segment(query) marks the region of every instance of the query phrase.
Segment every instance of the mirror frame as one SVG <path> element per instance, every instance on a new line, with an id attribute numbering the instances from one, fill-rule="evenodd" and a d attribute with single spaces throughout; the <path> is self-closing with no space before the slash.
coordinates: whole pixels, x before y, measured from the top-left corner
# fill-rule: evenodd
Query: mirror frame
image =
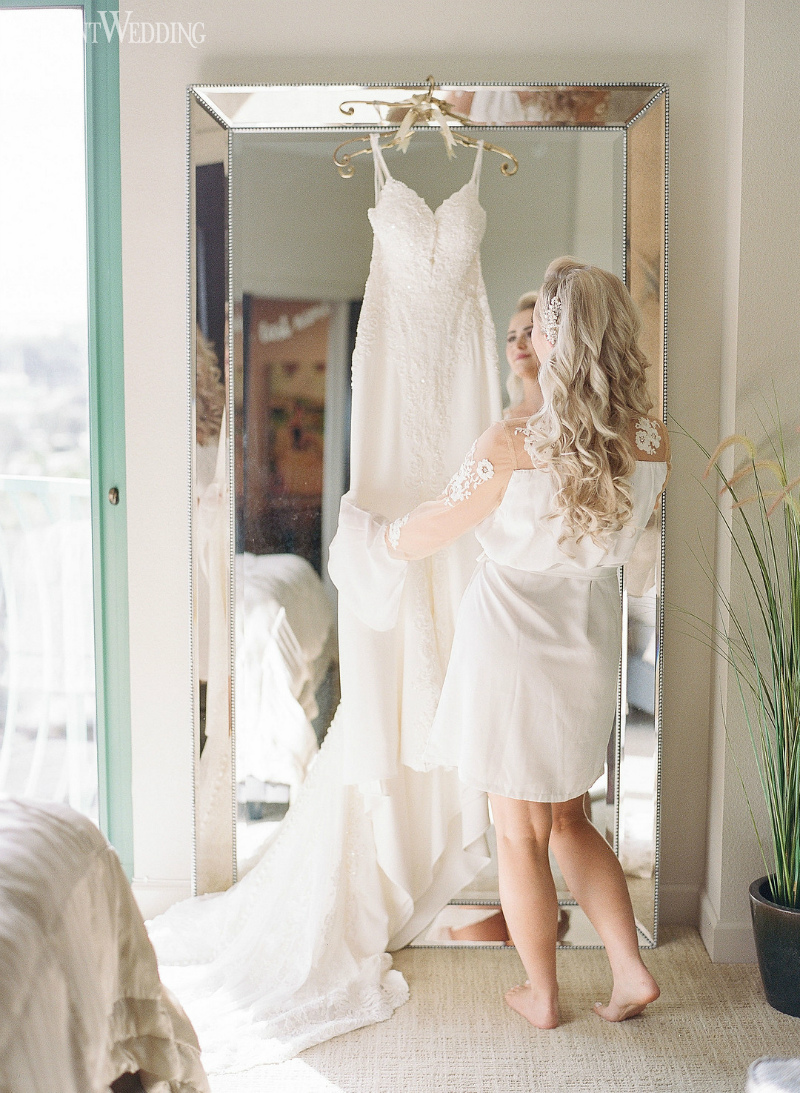
<path id="1" fill-rule="evenodd" d="M 328 132 L 333 136 L 396 129 L 387 123 L 342 120 L 337 125 L 238 125 L 219 108 L 215 94 L 248 94 L 269 89 L 339 88 L 343 99 L 352 97 L 353 85 L 323 84 L 198 85 L 188 86 L 186 114 L 187 260 L 187 374 L 189 577 L 191 687 L 190 713 L 192 796 L 192 894 L 198 894 L 197 785 L 199 753 L 199 682 L 197 670 L 195 551 L 195 357 L 196 255 L 194 230 L 195 184 L 192 139 L 192 110 L 200 108 L 224 130 L 227 138 L 227 247 L 226 262 L 228 315 L 234 316 L 233 199 L 234 134 Z M 639 154 L 636 144 L 637 125 L 646 117 L 658 119 L 656 108 L 663 113 L 659 135 L 663 157 L 658 164 L 644 164 L 649 186 L 660 191 L 664 198 L 649 231 L 658 235 L 660 267 L 660 328 L 657 341 L 661 367 L 658 388 L 661 418 L 667 420 L 668 236 L 669 204 L 669 86 L 661 82 L 564 82 L 472 83 L 459 82 L 442 85 L 449 89 L 506 88 L 548 89 L 562 93 L 577 89 L 619 89 L 646 94 L 644 105 L 620 124 L 557 122 L 479 125 L 481 131 L 617 131 L 623 133 L 622 221 L 624 238 L 622 250 L 623 280 L 631 288 L 631 255 L 642 229 L 636 216 L 631 215 L 631 166 Z M 653 857 L 654 904 L 652 933 L 637 923 L 642 948 L 657 945 L 661 827 L 662 725 L 666 495 L 662 494 L 660 504 L 660 544 L 657 552 L 655 689 L 654 706 L 656 776 Z M 228 561 L 229 684 L 231 767 L 235 771 L 236 732 L 235 679 L 235 553 L 236 545 L 233 430 L 235 395 L 233 366 L 226 369 L 228 437 L 227 451 L 229 556 Z M 613 850 L 619 856 L 621 781 L 626 704 L 623 688 L 626 677 L 627 647 L 623 640 L 618 677 L 615 743 Z M 236 776 L 231 777 L 231 884 L 237 880 L 236 826 L 237 818 Z M 418 91 L 428 85 L 400 83 L 368 83 L 359 87 L 365 95 L 383 89 Z M 227 335 L 228 361 L 234 361 L 235 323 L 229 321 Z M 620 596 L 623 604 L 624 574 L 620 569 Z M 650 360 L 655 372 L 660 361 Z M 488 905 L 500 901 L 481 900 Z"/>

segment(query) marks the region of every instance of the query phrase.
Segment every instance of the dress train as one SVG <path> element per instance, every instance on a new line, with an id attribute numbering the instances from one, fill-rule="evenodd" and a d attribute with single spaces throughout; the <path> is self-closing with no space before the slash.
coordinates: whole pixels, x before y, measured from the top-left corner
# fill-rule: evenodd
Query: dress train
<path id="1" fill-rule="evenodd" d="M 378 867 L 372 823 L 359 788 L 342 784 L 342 713 L 340 708 L 300 792 L 276 836 L 249 872 L 229 891 L 180 903 L 149 924 L 150 936 L 158 955 L 163 980 L 181 999 L 202 1043 L 204 1067 L 211 1073 L 242 1070 L 261 1064 L 285 1061 L 306 1048 L 340 1034 L 386 1018 L 408 998 L 408 987 L 387 953 L 390 916 L 385 893 L 386 881 Z"/>

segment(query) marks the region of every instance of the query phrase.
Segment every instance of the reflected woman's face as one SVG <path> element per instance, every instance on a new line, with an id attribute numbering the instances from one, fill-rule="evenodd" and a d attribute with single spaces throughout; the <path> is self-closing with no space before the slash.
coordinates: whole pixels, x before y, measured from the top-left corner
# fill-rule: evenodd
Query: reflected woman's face
<path id="1" fill-rule="evenodd" d="M 506 343 L 506 355 L 509 366 L 512 372 L 521 378 L 526 377 L 535 379 L 538 374 L 539 362 L 531 342 L 532 320 L 532 309 L 526 309 L 513 315 L 509 324 Z"/>

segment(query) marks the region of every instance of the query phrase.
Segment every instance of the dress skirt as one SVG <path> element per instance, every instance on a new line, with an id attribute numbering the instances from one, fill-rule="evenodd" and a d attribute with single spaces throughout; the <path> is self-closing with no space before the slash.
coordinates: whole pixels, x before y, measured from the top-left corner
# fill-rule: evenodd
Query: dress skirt
<path id="1" fill-rule="evenodd" d="M 603 772 L 609 738 L 614 726 L 621 636 L 621 612 L 616 568 L 575 573 L 528 572 L 481 559 L 461 602 L 444 686 L 423 759 L 423 766 L 457 767 L 462 782 L 504 797 L 542 802 L 567 801 L 584 793 Z"/>

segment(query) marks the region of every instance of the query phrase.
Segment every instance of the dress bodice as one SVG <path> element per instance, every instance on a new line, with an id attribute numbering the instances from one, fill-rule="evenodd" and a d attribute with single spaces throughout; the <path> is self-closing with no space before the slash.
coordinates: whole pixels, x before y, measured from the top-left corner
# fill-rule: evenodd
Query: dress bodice
<path id="1" fill-rule="evenodd" d="M 387 274 L 397 283 L 407 288 L 407 301 L 414 304 L 421 296 L 429 309 L 438 300 L 446 301 L 452 298 L 452 292 L 472 271 L 486 228 L 486 214 L 479 202 L 477 184 L 472 179 L 432 210 L 422 197 L 404 183 L 389 176 L 382 187 L 378 201 L 368 214 Z"/>
<path id="2" fill-rule="evenodd" d="M 482 156 L 482 144 L 478 150 L 472 175 L 468 182 L 444 200 L 434 211 L 416 191 L 389 173 L 377 140 L 372 139 L 376 176 L 376 204 L 368 213 L 376 241 L 376 260 L 384 265 L 386 275 L 395 285 L 402 286 L 404 300 L 414 308 L 423 297 L 428 311 L 440 301 L 444 304 L 452 300 L 453 293 L 476 273 L 479 251 L 486 227 L 486 214 L 479 201 L 478 189 Z"/>

